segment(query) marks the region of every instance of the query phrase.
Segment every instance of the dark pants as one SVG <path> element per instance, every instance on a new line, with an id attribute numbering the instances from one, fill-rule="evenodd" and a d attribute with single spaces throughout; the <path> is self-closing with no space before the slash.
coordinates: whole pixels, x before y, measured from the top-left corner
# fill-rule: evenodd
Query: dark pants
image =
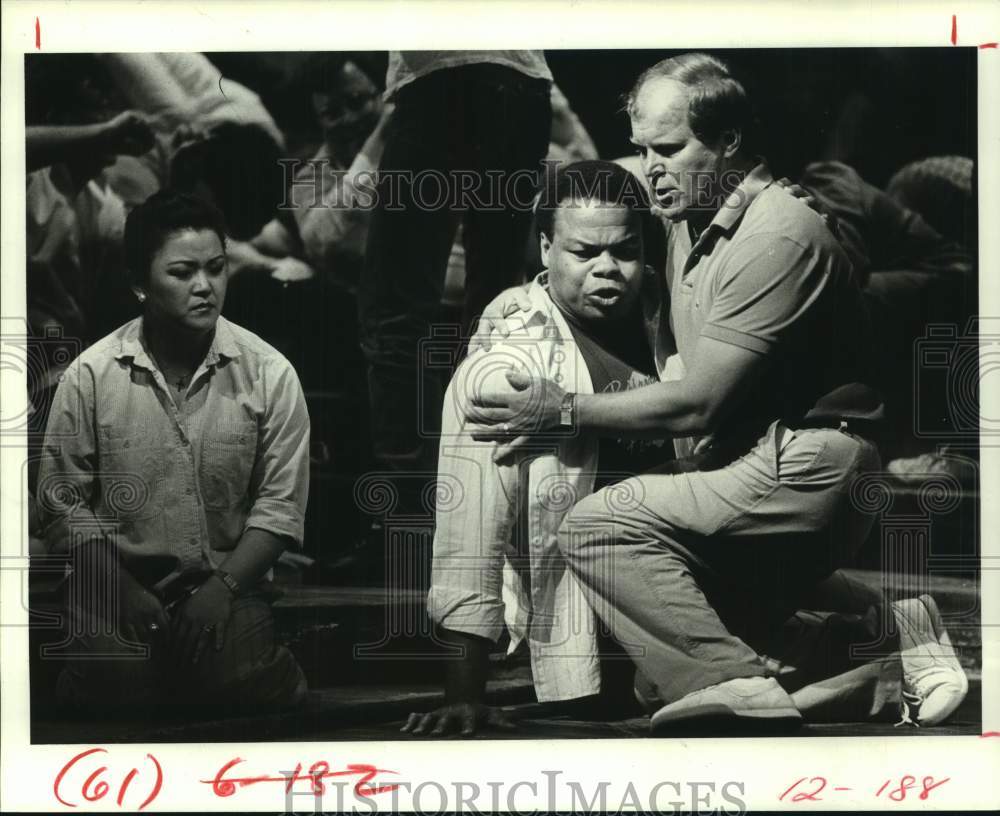
<path id="1" fill-rule="evenodd" d="M 222 648 L 217 651 L 212 645 L 204 649 L 198 664 L 179 666 L 166 638 L 143 644 L 126 644 L 107 618 L 69 602 L 67 609 L 71 640 L 67 644 L 70 655 L 57 683 L 57 701 L 66 706 L 124 707 L 178 705 L 186 708 L 207 707 L 218 710 L 281 707 L 299 702 L 306 690 L 306 680 L 292 653 L 276 642 L 273 617 L 267 592 L 249 590 L 233 599 Z"/>
<path id="2" fill-rule="evenodd" d="M 360 339 L 368 365 L 373 444 L 377 465 L 390 472 L 423 471 L 430 477 L 435 468 L 442 395 L 451 371 L 450 364 L 422 359 L 422 342 L 441 319 L 441 300 L 450 248 L 461 221 L 466 252 L 466 278 L 462 325 L 465 329 L 497 293 L 523 280 L 524 252 L 531 224 L 531 204 L 541 160 L 547 151 L 551 119 L 548 83 L 498 65 L 479 64 L 433 72 L 401 88 L 380 168 L 379 199 L 370 228 L 359 295 Z"/>

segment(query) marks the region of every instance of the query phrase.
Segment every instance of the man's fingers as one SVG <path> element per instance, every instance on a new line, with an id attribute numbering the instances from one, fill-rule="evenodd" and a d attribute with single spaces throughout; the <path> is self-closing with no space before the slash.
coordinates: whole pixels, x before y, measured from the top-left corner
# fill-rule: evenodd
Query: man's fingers
<path id="1" fill-rule="evenodd" d="M 511 370 L 506 373 L 506 379 L 516 390 L 525 390 L 531 386 L 532 380 L 529 374 L 522 370 Z"/>
<path id="2" fill-rule="evenodd" d="M 513 296 L 511 300 L 504 304 L 503 313 L 504 318 L 510 317 L 522 311 L 530 311 L 532 307 L 531 297 L 523 290 L 519 290 L 511 293 Z"/>
<path id="3" fill-rule="evenodd" d="M 422 715 L 413 711 L 408 717 L 405 723 L 400 729 L 401 732 L 409 732 L 417 726 Z"/>
<path id="4" fill-rule="evenodd" d="M 496 425 L 487 425 L 471 423 L 466 425 L 466 429 L 474 440 L 487 442 L 496 441 L 505 441 L 510 438 L 511 434 L 505 431 L 500 427 Z"/>
<path id="5" fill-rule="evenodd" d="M 488 407 L 473 407 L 468 414 L 468 420 L 474 424 L 485 426 L 499 425 L 512 420 L 516 418 L 516 414 L 506 407 L 486 408 Z"/>
<path id="6" fill-rule="evenodd" d="M 502 730 L 517 730 L 517 725 L 510 719 L 509 719 L 505 712 L 499 709 L 491 709 L 487 719 L 488 724 Z"/>
<path id="7" fill-rule="evenodd" d="M 445 713 L 438 716 L 436 725 L 430 732 L 430 736 L 443 736 L 447 731 L 451 721 L 452 715 L 449 713 Z"/>
<path id="8" fill-rule="evenodd" d="M 462 737 L 470 737 L 476 734 L 478 725 L 476 715 L 474 711 L 469 711 L 462 717 L 461 724 L 461 728 L 460 732 Z"/>
<path id="9" fill-rule="evenodd" d="M 501 393 L 482 393 L 478 394 L 473 394 L 470 399 L 471 406 L 478 409 L 501 408 L 507 408 L 509 404 L 510 395 Z"/>
<path id="10" fill-rule="evenodd" d="M 494 451 L 492 455 L 492 460 L 495 464 L 502 465 L 510 464 L 512 459 L 523 446 L 529 441 L 530 437 L 525 435 L 521 435 L 511 440 L 499 443 Z"/>
<path id="11" fill-rule="evenodd" d="M 412 733 L 419 735 L 426 733 L 427 729 L 432 726 L 436 718 L 434 712 L 429 712 L 421 717 L 419 722 Z"/>

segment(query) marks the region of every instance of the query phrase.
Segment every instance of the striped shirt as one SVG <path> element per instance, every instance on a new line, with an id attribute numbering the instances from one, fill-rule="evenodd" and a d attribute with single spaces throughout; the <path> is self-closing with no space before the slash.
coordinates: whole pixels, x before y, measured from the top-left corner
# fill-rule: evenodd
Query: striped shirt
<path id="1" fill-rule="evenodd" d="M 111 538 L 124 564 L 162 585 L 180 573 L 217 566 L 217 553 L 234 549 L 247 528 L 257 527 L 286 539 L 293 546 L 301 546 L 309 476 L 309 418 L 299 380 L 288 360 L 254 334 L 219 317 L 211 346 L 183 396 L 172 394 L 143 340 L 142 318 L 132 320 L 85 351 L 70 366 L 56 392 L 49 417 L 40 467 L 38 494 L 46 540 L 51 551 L 62 554 L 95 533 Z"/>

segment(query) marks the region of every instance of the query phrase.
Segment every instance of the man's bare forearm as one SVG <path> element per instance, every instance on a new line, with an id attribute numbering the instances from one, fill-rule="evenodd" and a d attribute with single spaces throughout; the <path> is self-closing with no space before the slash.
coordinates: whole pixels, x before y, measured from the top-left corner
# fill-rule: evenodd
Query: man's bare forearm
<path id="1" fill-rule="evenodd" d="M 576 395 L 576 424 L 580 431 L 634 438 L 658 438 L 707 434 L 708 418 L 701 407 L 689 398 L 681 382 L 661 382 L 639 388 L 613 393 Z"/>

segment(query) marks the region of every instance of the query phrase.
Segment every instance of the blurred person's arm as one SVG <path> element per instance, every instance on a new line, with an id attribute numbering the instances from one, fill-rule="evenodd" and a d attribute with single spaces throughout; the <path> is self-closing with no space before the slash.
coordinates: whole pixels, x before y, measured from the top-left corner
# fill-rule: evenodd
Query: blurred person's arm
<path id="1" fill-rule="evenodd" d="M 46 125 L 30 126 L 26 128 L 26 160 L 28 172 L 58 163 L 72 163 L 82 160 L 92 160 L 94 156 L 141 155 L 153 147 L 153 132 L 146 117 L 142 114 L 132 111 L 127 111 L 106 122 L 86 125 Z"/>

